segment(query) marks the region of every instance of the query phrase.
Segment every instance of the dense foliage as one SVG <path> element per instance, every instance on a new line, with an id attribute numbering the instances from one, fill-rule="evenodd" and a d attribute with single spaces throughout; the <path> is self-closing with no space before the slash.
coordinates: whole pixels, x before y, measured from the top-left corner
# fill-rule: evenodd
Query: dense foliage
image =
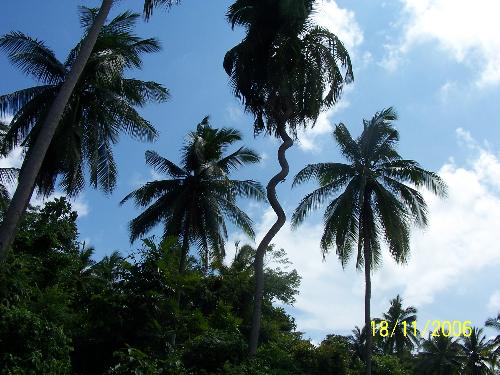
<path id="1" fill-rule="evenodd" d="M 354 79 L 349 53 L 336 35 L 312 22 L 314 0 L 235 0 L 226 15 L 231 25 L 245 28 L 245 38 L 226 53 L 223 64 L 234 93 L 254 118 L 253 130 L 281 137 L 278 158 L 281 170 L 269 180 L 266 191 L 254 179 L 233 180 L 232 171 L 261 160 L 256 151 L 243 146 L 230 152 L 230 148 L 242 139 L 238 129 L 212 127 L 207 117 L 187 136 L 179 165 L 153 151 L 146 151 L 146 163 L 168 178 L 148 182 L 124 197 L 145 210 L 130 222 L 130 241 L 142 240 L 138 249 L 124 253 L 110 252 L 100 259 L 79 237 L 76 213 L 64 197 L 34 208 L 27 203 L 34 189 L 48 197 L 58 184 L 68 196 L 80 193 L 88 180 L 92 186 L 111 194 L 118 179 L 112 148 L 123 134 L 139 140 L 154 141 L 158 132 L 138 111 L 145 103 L 166 101 L 170 93 L 159 83 L 125 77 L 130 71 L 141 68 L 143 55 L 161 49 L 155 38 L 142 39 L 133 32 L 141 15 L 126 11 L 104 23 L 114 1 L 104 0 L 100 10 L 82 7 L 80 19 L 85 35 L 62 62 L 42 41 L 15 31 L 0 37 L 0 50 L 6 52 L 11 63 L 40 84 L 0 96 L 0 115 L 13 115 L 9 125 L 0 121 L 0 157 L 21 146 L 26 157 L 18 179 L 18 191 L 10 201 L 7 185 L 15 181 L 19 171 L 13 167 L 0 169 L 0 374 L 51 374 L 336 375 L 499 374 L 500 335 L 488 339 L 481 327 L 471 327 L 468 335 L 453 339 L 449 331 L 423 338 L 402 328 L 417 321 L 417 308 L 405 305 L 400 295 L 390 301 L 386 314 L 370 320 L 371 272 L 381 261 L 381 243 L 385 240 L 395 261 L 406 263 L 410 250 L 410 226 L 427 224 L 427 206 L 419 188 L 424 187 L 442 197 L 447 189 L 438 175 L 420 167 L 416 161 L 403 159 L 395 149 L 400 134 L 391 124 L 397 117 L 392 108 L 378 112 L 370 121 L 363 120 L 363 133 L 354 140 L 344 124 L 336 125 L 333 135 L 348 163 L 309 164 L 295 177 L 294 185 L 314 179 L 320 186 L 304 198 L 292 217 L 292 226 L 303 222 L 307 214 L 329 201 L 324 217 L 324 233 L 319 242 L 324 254 L 334 249 L 343 265 L 356 253 L 356 267 L 365 269 L 365 326 L 353 329 L 351 335 L 328 334 L 319 344 L 303 337 L 288 310 L 297 296 L 301 280 L 283 251 L 270 243 L 287 219 L 276 197 L 276 186 L 290 173 L 285 154 L 300 129 L 314 123 L 322 111 L 337 104 L 344 86 Z M 236 252 L 229 257 L 224 250 L 228 234 L 226 221 L 255 240 L 252 220 L 238 205 L 238 198 L 267 199 L 278 218 L 257 247 L 236 244 Z M 144 0 L 144 17 L 149 19 L 155 7 L 170 8 L 180 0 Z M 161 238 L 144 237 L 160 223 L 164 228 Z M 500 315 L 486 320 L 486 326 L 500 331 Z M 64 89 L 73 76 L 75 87 Z M 394 328 L 384 334 L 381 324 Z M 67 100 L 57 99 L 67 90 Z M 52 122 L 54 133 L 47 131 Z"/>
<path id="2" fill-rule="evenodd" d="M 0 275 L 0 373 L 7 374 L 266 374 L 354 375 L 363 373 L 363 335 L 360 331 L 352 336 L 328 335 L 318 346 L 304 339 L 296 327 L 293 319 L 282 306 L 294 303 L 301 277 L 290 266 L 282 249 L 270 248 L 267 253 L 265 283 L 261 345 L 255 357 L 248 359 L 247 344 L 252 307 L 254 249 L 247 245 L 239 247 L 231 259 L 213 266 L 213 271 L 206 273 L 198 258 L 189 257 L 184 274 L 179 273 L 178 263 L 181 250 L 176 238 L 170 237 L 158 242 L 153 238 L 145 239 L 140 249 L 125 257 L 115 252 L 96 261 L 92 250 L 78 240 L 77 214 L 63 197 L 27 211 L 7 262 Z M 479 330 L 474 330 L 474 337 L 458 342 L 443 337 L 424 341 L 421 352 L 417 354 L 409 345 L 398 345 L 386 339 L 374 342 L 373 374 L 428 374 L 453 372 L 435 372 L 437 368 L 466 368 L 479 356 L 483 364 L 492 364 L 495 343 L 486 340 Z M 414 316 L 415 308 L 401 308 L 401 298 L 395 298 L 384 319 L 399 308 Z M 176 292 L 181 287 L 182 300 L 177 305 Z M 383 355 L 393 346 L 395 355 Z M 174 326 L 177 337 L 176 344 L 172 345 Z M 481 366 L 479 374 L 488 374 Z M 443 346 L 439 340 L 449 342 Z"/>

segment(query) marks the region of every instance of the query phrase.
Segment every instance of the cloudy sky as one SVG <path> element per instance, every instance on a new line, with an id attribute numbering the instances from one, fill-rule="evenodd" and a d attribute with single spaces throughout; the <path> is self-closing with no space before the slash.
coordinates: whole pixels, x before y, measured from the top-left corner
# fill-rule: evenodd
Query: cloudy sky
<path id="1" fill-rule="evenodd" d="M 396 265 L 386 253 L 382 267 L 373 274 L 373 312 L 376 317 L 388 308 L 388 300 L 398 294 L 419 310 L 419 327 L 428 319 L 471 320 L 476 325 L 483 325 L 485 319 L 500 311 L 500 253 L 496 236 L 500 221 L 500 111 L 500 25 L 496 18 L 500 11 L 500 3 L 489 0 L 437 0 L 335 1 L 319 0 L 315 20 L 338 35 L 349 49 L 355 69 L 355 83 L 346 88 L 342 101 L 333 109 L 321 115 L 315 127 L 299 133 L 299 140 L 289 154 L 292 176 L 308 163 L 341 160 L 330 133 L 337 122 L 344 122 L 355 136 L 360 132 L 362 119 L 371 117 L 376 111 L 391 106 L 397 109 L 400 119 L 396 124 L 401 134 L 400 153 L 439 173 L 450 186 L 449 198 L 441 201 L 426 193 L 430 209 L 430 224 L 427 229 L 413 231 L 411 258 L 407 266 Z M 132 206 L 119 207 L 118 202 L 130 191 L 155 176 L 144 164 L 144 150 L 152 149 L 175 161 L 183 138 L 207 113 L 215 126 L 234 126 L 246 134 L 245 143 L 262 153 L 263 162 L 238 174 L 239 178 L 254 178 L 265 183 L 277 167 L 275 157 L 277 141 L 264 137 L 253 138 L 251 118 L 242 112 L 240 103 L 232 97 L 222 65 L 224 52 L 241 39 L 242 30 L 232 31 L 223 18 L 229 1 L 187 0 L 169 13 L 158 11 L 150 23 L 140 23 L 136 31 L 142 36 L 157 36 L 163 44 L 162 52 L 146 57 L 143 71 L 131 73 L 137 78 L 160 81 L 171 90 L 172 100 L 165 104 L 148 106 L 142 113 L 160 129 L 161 137 L 155 144 L 143 144 L 123 138 L 115 150 L 120 174 L 116 191 L 110 196 L 88 189 L 73 202 L 80 214 L 79 225 L 82 239 L 94 246 L 98 257 L 115 250 L 127 253 L 139 244 L 128 244 L 126 224 L 137 212 Z M 300 228 L 292 232 L 287 224 L 275 239 L 276 245 L 285 249 L 303 279 L 296 305 L 288 309 L 296 318 L 299 329 L 315 340 L 320 340 L 327 332 L 346 333 L 363 321 L 363 277 L 351 264 L 343 271 L 334 255 L 323 261 L 319 248 L 321 221 L 319 215 L 314 215 Z M 77 5 L 96 6 L 97 0 L 7 1 L 0 14 L 0 34 L 20 30 L 45 41 L 62 60 L 80 36 Z M 0 94 L 36 84 L 11 66 L 4 55 L 0 54 Z M 241 205 L 255 220 L 259 236 L 263 235 L 275 218 L 268 207 L 242 201 Z M 300 199 L 312 186 L 305 185 L 292 191 L 290 179 L 279 186 L 279 195 L 287 213 L 291 213 Z M 139 1 L 121 0 L 114 12 L 127 8 L 140 11 Z M 0 166 L 19 164 L 20 152 L 0 161 Z M 242 236 L 234 231 L 231 241 Z"/>

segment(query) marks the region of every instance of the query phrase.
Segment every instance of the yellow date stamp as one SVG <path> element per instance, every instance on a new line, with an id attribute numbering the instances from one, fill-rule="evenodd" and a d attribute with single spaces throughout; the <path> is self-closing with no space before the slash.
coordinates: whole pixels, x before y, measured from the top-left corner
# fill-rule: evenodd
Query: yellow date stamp
<path id="1" fill-rule="evenodd" d="M 429 332 L 431 337 L 443 336 L 448 337 L 458 337 L 462 336 L 469 337 L 472 333 L 472 322 L 469 320 L 464 321 L 456 320 L 451 321 L 449 320 L 427 320 L 427 321 L 422 332 L 417 327 L 417 321 L 403 321 L 389 322 L 385 320 L 372 320 L 371 322 L 372 336 L 391 337 L 402 334 L 405 336 L 412 335 L 416 337 L 420 335 L 424 339 Z"/>

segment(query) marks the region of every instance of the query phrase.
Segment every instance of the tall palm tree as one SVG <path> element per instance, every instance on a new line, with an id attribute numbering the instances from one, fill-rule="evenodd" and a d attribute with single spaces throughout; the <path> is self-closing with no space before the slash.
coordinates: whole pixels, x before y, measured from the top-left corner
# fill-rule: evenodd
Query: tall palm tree
<path id="1" fill-rule="evenodd" d="M 142 107 L 149 101 L 164 102 L 168 97 L 168 91 L 160 84 L 125 77 L 125 69 L 140 68 L 142 64 L 142 54 L 158 51 L 160 47 L 157 39 L 143 39 L 131 33 L 140 15 L 126 12 L 119 15 L 102 28 L 91 55 L 70 99 L 42 163 L 36 181 L 39 192 L 44 195 L 50 194 L 54 189 L 57 178 L 61 176 L 61 186 L 68 195 L 76 195 L 84 186 L 84 167 L 87 165 L 92 186 L 101 188 L 106 192 L 111 192 L 115 185 L 117 172 L 111 148 L 117 141 L 121 132 L 142 140 L 153 141 L 158 133 L 151 124 L 140 116 L 134 107 Z M 21 144 L 30 153 L 40 133 L 45 116 L 60 88 L 68 71 L 73 64 L 79 44 L 72 50 L 65 62 L 58 61 L 51 50 L 41 42 L 21 33 L 15 32 L 0 38 L 0 47 L 8 51 L 11 61 L 42 82 L 42 85 L 24 89 L 0 97 L 0 110 L 14 114 L 10 128 L 5 137 L 4 148 L 8 151 Z M 97 14 L 95 9 L 81 8 L 81 21 L 85 28 L 92 25 Z"/>
<path id="2" fill-rule="evenodd" d="M 430 337 L 422 342 L 422 349 L 418 355 L 417 368 L 419 372 L 425 375 L 457 375 L 461 373 L 462 366 L 461 363 L 461 354 L 462 354 L 460 345 L 449 336 L 440 335 L 435 337 Z"/>
<path id="3" fill-rule="evenodd" d="M 20 219 L 27 207 L 33 193 L 41 167 L 72 97 L 75 88 L 80 80 L 113 4 L 113 0 L 102 0 L 101 7 L 93 19 L 91 24 L 86 24 L 85 36 L 79 46 L 73 52 L 72 65 L 64 68 L 64 74 L 60 79 L 58 88 L 49 107 L 46 108 L 37 137 L 33 141 L 30 151 L 26 156 L 18 178 L 18 185 L 10 203 L 3 221 L 0 227 L 0 262 L 5 259 L 8 249 L 12 242 Z M 44 60 L 37 60 L 39 49 L 40 45 L 33 45 L 22 51 L 23 43 L 17 47 L 21 49 L 21 54 L 17 54 L 15 45 L 11 51 L 17 56 L 16 63 L 27 72 L 42 78 L 46 74 L 54 73 L 53 69 L 61 68 L 52 64 L 56 58 L 52 55 L 45 63 L 49 66 L 44 66 Z M 173 0 L 145 0 L 144 9 L 146 19 L 151 14 L 152 6 L 161 5 L 169 7 L 178 2 Z"/>
<path id="4" fill-rule="evenodd" d="M 474 327 L 471 332 L 470 336 L 463 336 L 461 345 L 462 347 L 463 355 L 464 373 L 468 375 L 487 375 L 496 373 L 491 368 L 491 366 L 494 361 L 493 344 L 491 341 L 487 340 L 483 333 L 483 329 Z"/>
<path id="5" fill-rule="evenodd" d="M 282 143 L 278 150 L 278 159 L 281 169 L 267 184 L 267 197 L 277 216 L 277 220 L 266 234 L 258 246 L 254 265 L 256 278 L 253 315 L 249 346 L 250 353 L 255 354 L 259 337 L 264 277 L 263 272 L 263 261 L 265 252 L 274 237 L 285 223 L 286 216 L 276 196 L 276 185 L 288 176 L 289 168 L 285 151 L 293 145 L 293 139 L 288 135 L 288 130 L 295 136 L 299 127 L 305 127 L 316 120 L 321 110 L 331 107 L 337 102 L 344 84 L 353 81 L 352 67 L 348 53 L 339 39 L 329 31 L 324 28 L 313 25 L 310 18 L 312 12 L 314 0 L 237 0 L 228 8 L 227 17 L 233 28 L 237 25 L 242 26 L 246 29 L 246 36 L 241 42 L 226 53 L 224 60 L 224 69 L 228 75 L 235 95 L 243 101 L 246 111 L 254 115 L 254 131 L 258 133 L 264 131 L 268 134 L 281 138 Z"/>
<path id="6" fill-rule="evenodd" d="M 376 319 L 379 321 L 386 321 L 391 329 L 391 334 L 386 336 L 384 339 L 383 347 L 385 354 L 395 354 L 399 356 L 412 351 L 418 344 L 418 335 L 414 335 L 414 329 L 411 323 L 416 322 L 417 316 L 417 310 L 415 307 L 411 306 L 403 308 L 402 298 L 398 295 L 390 301 L 390 307 L 387 313 L 384 313 L 381 319 Z"/>
<path id="7" fill-rule="evenodd" d="M 187 142 L 182 150 L 182 162 L 179 166 L 152 151 L 146 151 L 146 163 L 155 168 L 158 172 L 167 174 L 170 179 L 152 181 L 127 195 L 122 202 L 133 199 L 138 207 L 147 207 L 144 211 L 130 222 L 130 237 L 132 241 L 145 234 L 158 224 L 163 223 L 163 236 L 178 236 L 182 243 L 182 252 L 179 267 L 180 272 L 183 272 L 190 245 L 197 245 L 205 268 L 209 265 L 210 257 L 223 258 L 225 241 L 227 239 L 226 218 L 251 237 L 255 236 L 252 226 L 252 221 L 236 204 L 237 197 L 248 197 L 260 200 L 266 200 L 261 185 L 255 181 L 230 179 L 230 173 L 239 167 L 248 164 L 257 163 L 260 159 L 254 151 L 245 147 L 240 147 L 236 151 L 226 154 L 228 147 L 241 140 L 240 132 L 231 128 L 211 128 L 207 116 L 189 136 Z"/>
<path id="8" fill-rule="evenodd" d="M 18 180 L 18 185 L 7 211 L 0 228 L 0 262 L 6 258 L 7 251 L 11 244 L 20 219 L 26 209 L 34 189 L 37 177 L 46 153 L 50 145 L 66 106 L 91 54 L 98 36 L 112 6 L 113 0 L 103 0 L 102 4 L 94 23 L 87 31 L 86 35 L 82 42 L 76 58 L 59 90 L 44 119 L 42 129 L 33 148 L 25 161 Z M 25 54 L 25 59 L 29 59 L 29 49 Z"/>
<path id="9" fill-rule="evenodd" d="M 350 163 L 322 163 L 308 165 L 295 176 L 293 186 L 315 179 L 320 187 L 304 197 L 294 212 L 291 226 L 296 227 L 303 222 L 307 214 L 332 198 L 327 205 L 324 215 L 324 229 L 320 244 L 324 257 L 333 246 L 344 268 L 353 254 L 354 246 L 357 245 L 356 266 L 359 270 L 364 267 L 366 287 L 365 296 L 365 326 L 370 328 L 371 270 L 381 262 L 380 241 L 381 234 L 388 244 L 391 255 L 399 263 L 405 263 L 409 253 L 410 227 L 413 223 L 424 227 L 427 223 L 427 207 L 423 197 L 414 187 L 426 187 L 439 196 L 444 196 L 446 191 L 445 183 L 434 173 L 422 169 L 416 161 L 402 159 L 395 147 L 399 139 L 399 134 L 392 124 L 398 117 L 393 109 L 389 108 L 376 113 L 370 121 L 364 120 L 364 131 L 355 141 L 344 124 L 337 125 L 333 134 L 342 154 Z M 372 336 L 367 334 L 366 373 L 371 374 L 371 356 Z"/>

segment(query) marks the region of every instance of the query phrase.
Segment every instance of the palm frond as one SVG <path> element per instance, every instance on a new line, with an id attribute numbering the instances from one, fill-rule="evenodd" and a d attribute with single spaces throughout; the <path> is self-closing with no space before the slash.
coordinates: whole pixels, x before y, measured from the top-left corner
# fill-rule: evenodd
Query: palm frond
<path id="1" fill-rule="evenodd" d="M 350 133 L 346 126 L 341 122 L 340 124 L 336 125 L 333 135 L 338 145 L 343 156 L 348 160 L 352 162 L 360 161 L 362 156 L 358 145 L 356 141 L 352 138 Z"/>
<path id="2" fill-rule="evenodd" d="M 180 0 L 145 0 L 144 3 L 144 8 L 143 10 L 145 19 L 147 20 L 152 16 L 154 8 L 157 7 L 163 7 L 168 8 L 172 7 L 172 6 L 180 3 Z"/>
<path id="3" fill-rule="evenodd" d="M 433 193 L 440 197 L 447 197 L 447 188 L 446 184 L 436 173 L 428 171 L 420 167 L 420 166 L 417 162 L 410 160 L 402 160 L 394 160 L 382 164 L 377 168 L 377 172 L 389 177 L 405 182 L 411 183 L 417 187 L 425 187 Z"/>
<path id="4" fill-rule="evenodd" d="M 165 173 L 174 178 L 186 177 L 189 176 L 189 173 L 174 163 L 165 158 L 164 158 L 157 153 L 150 150 L 145 152 L 146 163 L 156 169 L 158 172 Z"/>
<path id="5" fill-rule="evenodd" d="M 351 165 L 339 163 L 318 163 L 316 164 L 309 164 L 300 171 L 297 174 L 294 178 L 292 186 L 293 187 L 308 181 L 313 178 L 317 180 L 321 186 L 329 184 L 336 180 L 354 175 L 355 169 Z"/>
<path id="6" fill-rule="evenodd" d="M 18 68 L 27 75 L 31 75 L 37 80 L 47 84 L 55 84 L 60 82 L 64 79 L 66 72 L 64 65 L 56 59 L 54 52 L 49 49 L 42 41 L 32 38 L 20 32 L 12 32 L 5 35 L 0 38 L 0 50 L 4 50 L 8 53 L 8 57 L 12 64 Z"/>

